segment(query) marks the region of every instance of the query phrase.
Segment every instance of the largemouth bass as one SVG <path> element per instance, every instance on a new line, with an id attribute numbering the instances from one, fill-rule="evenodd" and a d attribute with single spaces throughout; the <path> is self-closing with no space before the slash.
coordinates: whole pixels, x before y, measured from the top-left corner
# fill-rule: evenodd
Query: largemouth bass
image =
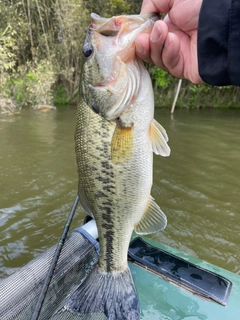
<path id="1" fill-rule="evenodd" d="M 150 32 L 157 17 L 152 15 L 117 16 L 107 19 L 92 13 L 92 22 L 88 30 L 83 49 L 85 60 L 82 77 L 81 103 L 78 105 L 76 135 L 76 151 L 79 180 L 79 197 L 84 210 L 96 220 L 99 234 L 100 250 L 100 255 L 98 264 L 85 281 L 74 294 L 68 307 L 73 311 L 82 314 L 104 313 L 110 320 L 135 320 L 140 318 L 139 304 L 134 284 L 128 267 L 127 258 L 128 247 L 133 230 L 139 234 L 145 234 L 152 233 L 165 228 L 167 221 L 166 217 L 150 195 L 152 183 L 153 152 L 167 157 L 170 153 L 167 134 L 163 127 L 154 120 L 154 99 L 151 81 L 148 73 L 140 60 L 136 57 L 134 40 L 140 32 Z"/>

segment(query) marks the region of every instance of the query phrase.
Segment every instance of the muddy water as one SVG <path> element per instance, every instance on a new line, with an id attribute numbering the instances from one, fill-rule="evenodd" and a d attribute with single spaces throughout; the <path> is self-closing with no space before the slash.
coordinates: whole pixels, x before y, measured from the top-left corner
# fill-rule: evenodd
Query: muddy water
<path id="1" fill-rule="evenodd" d="M 150 237 L 174 247 L 234 272 L 240 273 L 240 139 L 240 112 L 229 110 L 201 110 L 197 111 L 177 110 L 172 119 L 168 110 L 158 110 L 155 117 L 166 129 L 170 139 L 169 143 L 172 150 L 170 158 L 154 157 L 154 182 L 152 194 L 169 219 L 167 229 Z M 44 112 L 29 110 L 23 111 L 15 116 L 0 116 L 0 277 L 7 275 L 14 268 L 19 267 L 50 246 L 56 243 L 61 233 L 76 194 L 77 186 L 77 176 L 74 149 L 75 107 L 54 111 Z M 74 219 L 72 228 L 79 226 L 85 215 L 79 206 Z"/>

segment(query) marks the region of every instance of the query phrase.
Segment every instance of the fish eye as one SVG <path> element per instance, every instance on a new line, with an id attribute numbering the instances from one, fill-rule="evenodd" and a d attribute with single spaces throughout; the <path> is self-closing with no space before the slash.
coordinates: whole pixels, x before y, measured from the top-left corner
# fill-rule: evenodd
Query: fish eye
<path id="1" fill-rule="evenodd" d="M 82 49 L 84 57 L 87 58 L 88 58 L 92 55 L 93 51 L 93 47 L 90 45 L 84 45 L 83 50 Z"/>

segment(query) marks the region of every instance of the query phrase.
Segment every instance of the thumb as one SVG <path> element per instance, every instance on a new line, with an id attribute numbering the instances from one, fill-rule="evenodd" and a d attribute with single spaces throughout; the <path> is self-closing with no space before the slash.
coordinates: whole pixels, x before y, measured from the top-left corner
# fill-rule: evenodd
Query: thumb
<path id="1" fill-rule="evenodd" d="M 175 0 L 143 0 L 143 1 L 141 9 L 141 14 L 156 13 L 165 13 L 169 12 L 173 5 L 174 1 Z"/>

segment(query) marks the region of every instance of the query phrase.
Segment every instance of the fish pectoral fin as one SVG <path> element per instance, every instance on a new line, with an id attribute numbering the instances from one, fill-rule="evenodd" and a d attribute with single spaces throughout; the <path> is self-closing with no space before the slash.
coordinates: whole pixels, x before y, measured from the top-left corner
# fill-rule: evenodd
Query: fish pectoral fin
<path id="1" fill-rule="evenodd" d="M 148 206 L 142 218 L 139 223 L 135 226 L 134 231 L 138 234 L 142 235 L 147 234 L 154 233 L 165 228 L 167 224 L 167 219 L 165 215 L 160 208 L 156 203 L 152 197 L 150 195 Z"/>
<path id="2" fill-rule="evenodd" d="M 94 217 L 91 211 L 86 195 L 84 190 L 82 186 L 80 185 L 79 184 L 78 192 L 79 196 L 79 200 L 82 207 L 85 212 L 93 218 L 94 218 Z"/>
<path id="3" fill-rule="evenodd" d="M 132 154 L 133 144 L 133 125 L 129 127 L 124 127 L 118 124 L 117 124 L 112 138 L 111 147 L 111 152 L 112 162 L 115 163 L 122 163 L 130 158 L 131 154 Z"/>
<path id="4" fill-rule="evenodd" d="M 155 154 L 160 155 L 165 157 L 170 155 L 170 149 L 167 143 L 168 141 L 168 137 L 166 132 L 164 128 L 154 119 L 153 119 L 150 125 L 150 137 L 152 145 L 152 149 Z"/>

